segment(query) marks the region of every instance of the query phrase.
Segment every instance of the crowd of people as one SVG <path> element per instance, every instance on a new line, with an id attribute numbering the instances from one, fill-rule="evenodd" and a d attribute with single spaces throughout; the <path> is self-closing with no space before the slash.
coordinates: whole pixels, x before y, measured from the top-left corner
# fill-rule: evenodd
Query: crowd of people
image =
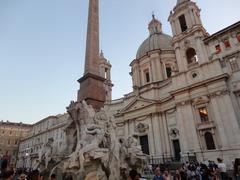
<path id="1" fill-rule="evenodd" d="M 41 174 L 38 170 L 28 171 L 21 169 L 17 169 L 19 170 L 13 171 L 15 170 L 11 168 L 9 169 L 3 170 L 0 175 L 0 180 L 45 180 L 43 174 Z M 55 174 L 52 174 L 50 180 L 57 180 Z"/>
<path id="2" fill-rule="evenodd" d="M 234 165 L 234 176 L 230 176 L 227 172 L 227 168 L 225 164 L 222 159 L 218 158 L 216 163 L 212 161 L 208 161 L 208 163 L 188 162 L 182 164 L 175 172 L 171 171 L 164 166 L 156 166 L 154 169 L 154 175 L 153 180 L 240 180 L 240 158 L 235 160 Z M 8 168 L 4 162 L 1 167 L 0 174 L 0 180 L 45 180 L 42 174 L 38 170 L 28 171 L 21 169 L 15 170 L 12 167 Z M 135 170 L 131 170 L 128 177 L 125 179 L 130 180 L 146 180 L 146 178 L 142 177 L 140 173 Z M 56 175 L 52 173 L 50 180 L 56 180 Z"/>
<path id="3" fill-rule="evenodd" d="M 153 180 L 230 180 L 234 178 L 237 180 L 240 180 L 240 159 L 236 159 L 234 163 L 234 171 L 233 176 L 230 176 L 227 172 L 227 168 L 225 164 L 222 159 L 218 158 L 216 163 L 213 161 L 208 161 L 208 163 L 188 162 L 182 164 L 182 166 L 177 169 L 174 173 L 170 173 L 170 171 L 163 166 L 163 167 L 156 167 L 154 171 L 155 173 Z"/>

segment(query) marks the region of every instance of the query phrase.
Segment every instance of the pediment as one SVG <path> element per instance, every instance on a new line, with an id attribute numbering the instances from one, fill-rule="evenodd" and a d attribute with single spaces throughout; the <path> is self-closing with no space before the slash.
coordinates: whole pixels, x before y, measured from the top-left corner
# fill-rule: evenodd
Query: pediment
<path id="1" fill-rule="evenodd" d="M 121 110 L 120 113 L 124 113 L 137 110 L 139 109 L 143 109 L 142 108 L 150 106 L 156 102 L 153 100 L 145 99 L 141 97 L 137 97 Z"/>

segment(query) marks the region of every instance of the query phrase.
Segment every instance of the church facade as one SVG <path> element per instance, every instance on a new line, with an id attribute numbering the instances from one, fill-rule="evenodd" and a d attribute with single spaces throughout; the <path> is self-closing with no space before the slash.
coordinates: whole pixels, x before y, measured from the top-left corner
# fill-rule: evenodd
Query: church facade
<path id="1" fill-rule="evenodd" d="M 143 152 L 150 155 L 152 163 L 157 162 L 157 163 L 170 160 L 178 160 L 187 161 L 196 159 L 200 161 L 212 160 L 216 161 L 218 157 L 222 158 L 230 167 L 232 160 L 240 156 L 240 46 L 240 21 L 210 36 L 202 25 L 200 15 L 200 10 L 196 3 L 189 0 L 178 0 L 176 5 L 169 15 L 169 19 L 172 29 L 173 37 L 163 33 L 162 29 L 162 25 L 154 16 L 148 26 L 149 36 L 140 46 L 137 52 L 136 58 L 130 63 L 133 87 L 133 91 L 120 99 L 114 100 L 107 104 L 115 117 L 117 128 L 117 133 L 119 137 L 125 137 L 133 135 L 137 136 L 142 147 Z"/>

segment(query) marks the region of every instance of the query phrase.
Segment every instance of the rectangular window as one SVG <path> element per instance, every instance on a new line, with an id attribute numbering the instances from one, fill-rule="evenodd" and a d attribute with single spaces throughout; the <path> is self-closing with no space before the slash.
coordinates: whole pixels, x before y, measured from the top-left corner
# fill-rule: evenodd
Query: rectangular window
<path id="1" fill-rule="evenodd" d="M 234 71 L 238 71 L 239 69 L 238 63 L 237 62 L 236 57 L 233 57 L 229 59 L 230 67 L 231 65 L 231 69 L 234 73 Z"/>
<path id="2" fill-rule="evenodd" d="M 145 78 L 145 82 L 148 83 L 150 82 L 150 74 L 148 70 L 145 70 L 144 73 Z"/>
<path id="3" fill-rule="evenodd" d="M 240 42 L 240 32 L 236 34 L 238 35 L 236 37 L 238 41 L 239 42 Z"/>
<path id="4" fill-rule="evenodd" d="M 208 112 L 208 111 L 206 107 L 202 107 L 198 109 L 200 117 L 201 122 L 205 122 L 209 121 Z"/>
<path id="5" fill-rule="evenodd" d="M 216 45 L 215 47 L 217 55 L 218 54 L 221 52 L 221 48 L 220 45 Z"/>
<path id="6" fill-rule="evenodd" d="M 224 42 L 225 48 L 230 48 L 231 46 L 230 41 L 227 39 L 225 39 Z"/>
<path id="7" fill-rule="evenodd" d="M 172 74 L 172 70 L 171 67 L 166 67 L 166 73 L 168 78 L 170 78 Z"/>
<path id="8" fill-rule="evenodd" d="M 184 15 L 180 15 L 182 16 L 179 16 L 179 21 L 181 28 L 182 32 L 186 31 L 188 27 L 187 26 L 186 20 Z"/>
<path id="9" fill-rule="evenodd" d="M 107 79 L 108 71 L 108 69 L 106 67 L 104 73 L 104 78 Z"/>

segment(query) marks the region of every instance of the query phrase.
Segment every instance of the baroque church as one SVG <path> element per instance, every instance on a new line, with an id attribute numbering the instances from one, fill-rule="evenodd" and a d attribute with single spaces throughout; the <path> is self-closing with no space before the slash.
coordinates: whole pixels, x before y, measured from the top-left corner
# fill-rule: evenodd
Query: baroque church
<path id="1" fill-rule="evenodd" d="M 117 132 L 119 137 L 125 137 L 131 135 L 136 135 L 144 153 L 151 155 L 153 161 L 162 162 L 168 160 L 179 160 L 186 161 L 196 159 L 200 161 L 211 160 L 215 161 L 218 157 L 222 158 L 230 165 L 235 158 L 240 156 L 240 53 L 240 21 L 212 35 L 208 34 L 201 21 L 199 8 L 195 2 L 188 0 L 178 0 L 176 5 L 171 12 L 168 19 L 171 25 L 173 36 L 168 35 L 163 32 L 161 22 L 153 16 L 151 21 L 148 25 L 149 35 L 140 46 L 137 51 L 136 58 L 130 63 L 133 91 L 126 95 L 120 99 L 111 101 L 107 104 L 115 116 L 117 127 Z"/>
<path id="2" fill-rule="evenodd" d="M 201 161 L 212 160 L 216 161 L 218 157 L 222 158 L 230 168 L 232 162 L 236 157 L 240 157 L 240 21 L 211 35 L 208 34 L 201 21 L 199 8 L 196 3 L 190 0 L 178 0 L 170 14 L 168 20 L 172 28 L 172 36 L 163 32 L 161 23 L 154 15 L 148 26 L 149 35 L 138 48 L 135 59 L 130 63 L 133 91 L 116 100 L 112 100 L 111 64 L 101 52 L 99 57 L 99 23 L 98 0 L 90 0 L 85 66 L 84 76 L 78 80 L 80 84 L 80 89 L 78 93 L 78 102 L 84 100 L 95 109 L 99 109 L 104 106 L 113 114 L 118 138 L 136 137 L 144 153 L 150 155 L 149 164 L 157 164 L 169 161 L 183 161 L 196 160 Z M 64 132 L 69 116 L 65 115 L 47 118 L 33 125 L 33 134 L 21 142 L 19 148 L 19 166 L 24 165 L 31 167 L 38 154 L 50 138 L 54 139 L 58 138 L 57 150 L 63 149 L 65 138 Z M 48 127 L 48 122 L 52 122 L 51 118 L 56 120 L 61 118 L 61 123 Z"/>

